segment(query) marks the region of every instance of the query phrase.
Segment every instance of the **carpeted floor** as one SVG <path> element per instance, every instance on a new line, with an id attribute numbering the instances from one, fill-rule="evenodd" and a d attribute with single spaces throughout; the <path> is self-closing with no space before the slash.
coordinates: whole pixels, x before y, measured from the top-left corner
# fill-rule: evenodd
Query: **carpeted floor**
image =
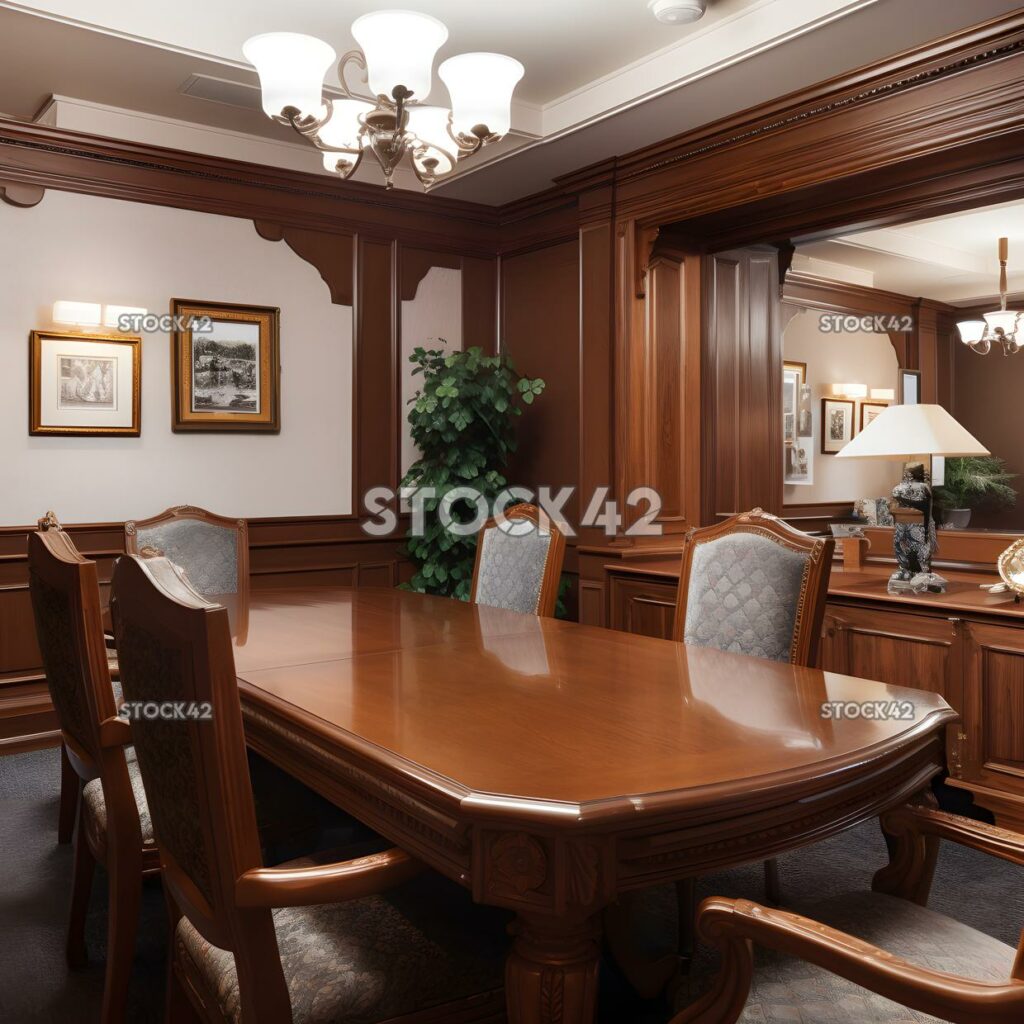
<path id="1" fill-rule="evenodd" d="M 91 1024 L 98 1019 L 102 991 L 105 944 L 105 888 L 102 870 L 97 873 L 88 926 L 89 967 L 69 972 L 64 959 L 65 927 L 71 881 L 72 847 L 56 845 L 57 792 L 59 761 L 57 750 L 48 750 L 0 758 L 0 1021 L 4 1024 Z M 1024 890 L 1020 868 L 946 843 L 942 849 L 930 906 L 1014 946 L 1024 922 Z M 876 824 L 868 823 L 821 844 L 779 858 L 785 894 L 796 897 L 868 888 L 873 871 L 886 862 L 885 846 Z M 133 1024 L 145 1024 L 162 1020 L 166 919 L 159 881 L 154 879 L 144 886 L 142 916 L 127 1020 Z M 665 1021 L 661 1006 L 636 1006 L 611 968 L 603 971 L 602 1017 L 618 1024 Z M 763 875 L 759 864 L 702 879 L 699 896 L 714 894 L 763 900 Z M 675 932 L 675 920 L 665 915 L 652 942 L 669 944 Z M 670 908 L 674 901 L 666 899 L 660 904 Z"/>

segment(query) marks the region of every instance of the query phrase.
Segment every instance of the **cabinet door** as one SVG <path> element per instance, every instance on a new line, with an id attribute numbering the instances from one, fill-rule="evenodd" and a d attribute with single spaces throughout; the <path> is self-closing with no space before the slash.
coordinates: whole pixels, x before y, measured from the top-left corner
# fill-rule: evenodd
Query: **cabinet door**
<path id="1" fill-rule="evenodd" d="M 670 639 L 674 620 L 677 589 L 675 583 L 612 576 L 610 595 L 612 628 L 647 636 Z"/>
<path id="2" fill-rule="evenodd" d="M 1015 628 L 970 622 L 965 625 L 965 688 L 964 731 L 967 735 L 965 753 L 965 776 L 995 785 L 1005 785 L 1024 790 L 1024 631 Z"/>
<path id="3" fill-rule="evenodd" d="M 962 712 L 961 657 L 959 638 L 960 619 L 917 615 L 893 609 L 880 610 L 837 605 L 829 603 L 823 625 L 822 668 L 858 677 L 939 693 L 958 711 Z"/>

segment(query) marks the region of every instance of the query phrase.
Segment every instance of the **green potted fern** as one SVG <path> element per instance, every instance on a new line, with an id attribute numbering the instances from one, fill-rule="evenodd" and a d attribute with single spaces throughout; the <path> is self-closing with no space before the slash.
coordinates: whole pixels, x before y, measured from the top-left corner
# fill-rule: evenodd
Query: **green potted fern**
<path id="1" fill-rule="evenodd" d="M 982 506 L 995 511 L 1010 508 L 1016 504 L 1017 492 L 1010 483 L 1016 475 L 1006 472 L 1004 460 L 991 456 L 947 457 L 943 484 L 935 488 L 934 497 L 942 525 L 948 528 L 963 529 L 969 526 L 972 510 Z"/>

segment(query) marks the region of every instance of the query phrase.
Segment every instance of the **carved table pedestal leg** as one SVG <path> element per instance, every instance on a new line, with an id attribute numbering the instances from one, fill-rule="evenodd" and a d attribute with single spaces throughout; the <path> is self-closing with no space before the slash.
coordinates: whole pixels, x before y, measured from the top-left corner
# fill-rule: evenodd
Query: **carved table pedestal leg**
<path id="1" fill-rule="evenodd" d="M 514 926 L 515 942 L 506 967 L 506 989 L 509 1024 L 592 1024 L 596 1014 L 600 927 L 598 918 L 562 919 L 520 914 Z"/>

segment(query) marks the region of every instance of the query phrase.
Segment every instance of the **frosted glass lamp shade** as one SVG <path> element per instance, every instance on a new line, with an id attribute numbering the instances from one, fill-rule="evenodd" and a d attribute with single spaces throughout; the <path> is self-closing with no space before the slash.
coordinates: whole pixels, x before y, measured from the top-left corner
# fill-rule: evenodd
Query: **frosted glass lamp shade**
<path id="1" fill-rule="evenodd" d="M 353 22 L 351 30 L 365 57 L 370 88 L 374 95 L 391 97 L 396 86 L 401 85 L 410 91 L 417 100 L 425 100 L 431 89 L 434 56 L 448 38 L 448 31 L 442 22 L 428 15 L 410 11 L 388 10 L 363 15 Z"/>
<path id="2" fill-rule="evenodd" d="M 1015 329 L 1019 313 L 1011 310 L 999 310 L 983 314 L 985 321 L 993 333 L 1000 328 L 1007 334 L 1012 334 Z"/>
<path id="3" fill-rule="evenodd" d="M 363 126 L 359 119 L 360 115 L 367 113 L 374 109 L 371 103 L 350 99 L 335 99 L 330 102 L 331 116 L 316 134 L 322 144 L 332 149 L 356 152 L 361 148 L 359 134 Z"/>
<path id="4" fill-rule="evenodd" d="M 423 144 L 428 147 L 429 155 L 439 160 L 437 173 L 447 173 L 453 167 L 458 155 L 458 147 L 449 133 L 448 127 L 451 113 L 448 108 L 437 106 L 421 106 L 417 105 L 409 108 L 408 130 Z"/>
<path id="5" fill-rule="evenodd" d="M 511 100 L 516 85 L 523 76 L 524 68 L 520 62 L 510 57 L 494 53 L 475 52 L 462 54 L 447 59 L 440 65 L 439 74 L 447 87 L 452 101 L 454 131 L 460 134 L 472 134 L 474 128 L 483 124 L 491 135 L 502 136 L 507 134 L 511 125 Z"/>
<path id="6" fill-rule="evenodd" d="M 141 317 L 146 315 L 148 311 L 144 308 L 119 305 L 105 305 L 103 312 L 103 325 L 110 328 L 119 328 L 120 318 L 123 316 Z"/>
<path id="7" fill-rule="evenodd" d="M 950 415 L 942 406 L 927 404 L 890 406 L 876 417 L 837 453 L 835 457 L 881 458 L 904 462 L 917 456 L 939 456 L 958 457 L 991 454 L 988 450 Z"/>
<path id="8" fill-rule="evenodd" d="M 336 53 L 330 45 L 314 37 L 297 33 L 268 33 L 251 37 L 242 47 L 246 58 L 258 71 L 261 86 L 263 111 L 271 118 L 279 116 L 286 107 L 296 107 L 303 116 L 321 115 L 323 106 L 322 93 L 323 80 L 327 70 L 336 59 Z"/>
<path id="9" fill-rule="evenodd" d="M 66 300 L 58 300 L 53 304 L 52 318 L 55 323 L 71 324 L 81 326 L 98 326 L 101 322 L 101 304 Z"/>
<path id="10" fill-rule="evenodd" d="M 971 344 L 980 341 L 986 329 L 986 323 L 982 320 L 968 320 L 957 323 L 957 327 L 962 343 L 967 344 Z"/>

